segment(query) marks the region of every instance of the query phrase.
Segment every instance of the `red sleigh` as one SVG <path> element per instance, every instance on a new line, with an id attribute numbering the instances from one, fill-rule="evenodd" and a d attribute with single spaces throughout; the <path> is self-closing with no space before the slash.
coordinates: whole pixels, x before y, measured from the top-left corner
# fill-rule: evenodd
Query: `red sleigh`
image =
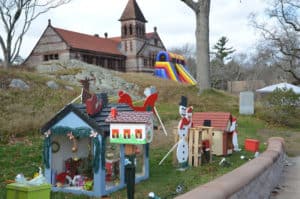
<path id="1" fill-rule="evenodd" d="M 158 97 L 158 93 L 154 93 L 148 96 L 144 102 L 143 106 L 133 106 L 132 99 L 130 95 L 123 91 L 119 91 L 118 96 L 119 94 L 119 98 L 118 103 L 123 103 L 127 104 L 135 111 L 150 111 L 154 112 L 154 109 L 155 103 Z"/>

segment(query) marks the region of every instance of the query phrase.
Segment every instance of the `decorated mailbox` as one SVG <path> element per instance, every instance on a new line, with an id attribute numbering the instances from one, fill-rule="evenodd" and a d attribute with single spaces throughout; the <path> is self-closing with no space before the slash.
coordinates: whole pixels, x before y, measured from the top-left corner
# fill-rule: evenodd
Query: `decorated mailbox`
<path id="1" fill-rule="evenodd" d="M 111 113 L 105 121 L 110 123 L 110 143 L 129 144 L 146 144 L 151 142 L 153 137 L 153 112 L 117 112 L 116 108 L 112 108 Z"/>
<path id="2" fill-rule="evenodd" d="M 135 112 L 128 104 L 122 103 L 110 103 L 106 93 L 102 93 L 94 94 L 89 92 L 89 83 L 90 79 L 87 78 L 81 81 L 84 87 L 82 91 L 82 104 L 71 103 L 67 105 L 42 126 L 41 132 L 44 136 L 43 158 L 46 181 L 52 184 L 51 190 L 98 197 L 106 195 L 125 187 L 128 183 L 125 179 L 125 173 L 124 171 L 127 166 L 126 155 L 126 143 L 134 143 L 132 152 L 136 157 L 136 161 L 133 162 L 136 167 L 133 178 L 136 183 L 149 178 L 149 143 L 152 139 L 152 112 Z"/>

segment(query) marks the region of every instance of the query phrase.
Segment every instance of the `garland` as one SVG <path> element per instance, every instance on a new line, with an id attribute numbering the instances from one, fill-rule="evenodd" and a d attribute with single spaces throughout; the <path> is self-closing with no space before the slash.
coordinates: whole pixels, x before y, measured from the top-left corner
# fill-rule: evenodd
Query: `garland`
<path id="1" fill-rule="evenodd" d="M 100 135 L 96 134 L 93 136 L 91 136 L 91 129 L 87 127 L 81 127 L 73 128 L 65 126 L 57 126 L 52 128 L 47 133 L 46 131 L 45 136 L 43 150 L 43 162 L 46 168 L 49 169 L 50 167 L 49 157 L 50 157 L 49 151 L 50 147 L 50 137 L 53 135 L 66 135 L 71 132 L 74 137 L 79 138 L 88 137 L 92 137 L 93 143 L 95 147 L 93 159 L 93 164 L 94 172 L 97 173 L 99 169 L 100 156 L 100 152 L 101 152 L 102 157 L 105 157 L 105 139 L 102 139 L 102 148 L 101 150 L 100 143 L 98 136 Z M 100 159 L 102 164 L 102 169 L 105 169 L 105 158 Z"/>
<path id="2" fill-rule="evenodd" d="M 46 136 L 44 140 L 43 151 L 43 162 L 45 166 L 47 169 L 50 168 L 49 158 L 50 154 L 49 156 L 50 141 L 50 136 Z"/>

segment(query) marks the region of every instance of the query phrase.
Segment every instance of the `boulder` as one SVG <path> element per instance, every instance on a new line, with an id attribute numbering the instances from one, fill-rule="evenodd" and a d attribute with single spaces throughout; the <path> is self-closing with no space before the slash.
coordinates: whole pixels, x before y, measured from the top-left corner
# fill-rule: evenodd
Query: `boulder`
<path id="1" fill-rule="evenodd" d="M 14 79 L 10 82 L 9 87 L 12 88 L 16 88 L 22 90 L 29 90 L 30 87 L 22 80 L 20 79 Z"/>
<path id="2" fill-rule="evenodd" d="M 59 87 L 59 85 L 54 81 L 49 81 L 46 83 L 49 88 L 54 89 L 58 89 Z"/>

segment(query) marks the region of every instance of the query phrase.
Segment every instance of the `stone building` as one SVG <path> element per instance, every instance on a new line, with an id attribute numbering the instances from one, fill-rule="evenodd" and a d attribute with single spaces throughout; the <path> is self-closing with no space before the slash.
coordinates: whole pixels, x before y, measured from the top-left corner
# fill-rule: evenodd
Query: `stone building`
<path id="1" fill-rule="evenodd" d="M 136 0 L 129 0 L 119 20 L 121 23 L 121 36 L 109 38 L 107 33 L 104 34 L 104 37 L 100 37 L 98 34 L 92 35 L 61 29 L 62 28 L 53 27 L 50 20 L 48 21 L 48 25 L 37 43 L 28 57 L 25 61 L 25 64 L 33 66 L 50 61 L 67 61 L 71 59 L 76 59 L 106 68 L 121 71 L 152 72 L 154 68 L 154 64 L 157 53 L 162 50 L 166 50 L 162 41 L 157 32 L 157 28 L 154 26 L 154 32 L 146 33 L 146 25 L 147 21 L 137 3 Z"/>

